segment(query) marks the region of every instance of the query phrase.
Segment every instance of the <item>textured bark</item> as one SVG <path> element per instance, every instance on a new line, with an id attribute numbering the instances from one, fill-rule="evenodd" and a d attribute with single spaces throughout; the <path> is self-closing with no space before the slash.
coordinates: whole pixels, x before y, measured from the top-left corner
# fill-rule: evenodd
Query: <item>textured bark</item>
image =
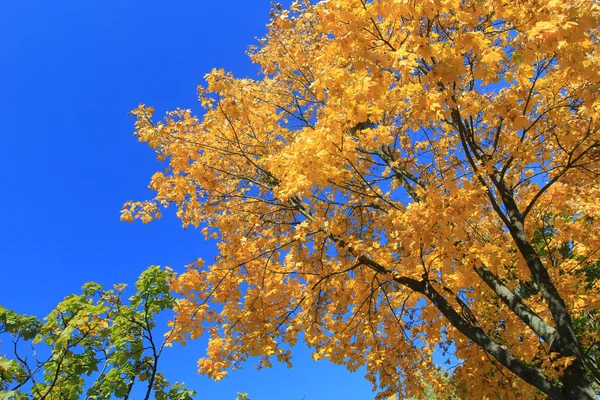
<path id="1" fill-rule="evenodd" d="M 553 343 L 557 330 L 548 324 L 526 305 L 523 302 L 521 297 L 516 294 L 502 283 L 489 269 L 483 266 L 473 268 L 482 279 L 513 312 L 539 336 L 550 345 Z"/>
<path id="2" fill-rule="evenodd" d="M 596 399 L 591 380 L 587 375 L 579 342 L 576 336 L 570 315 L 565 304 L 537 253 L 528 239 L 524 227 L 524 216 L 520 211 L 511 190 L 503 179 L 503 174 L 496 167 L 492 167 L 492 174 L 487 174 L 501 198 L 496 199 L 483 176 L 484 172 L 479 169 L 477 162 L 486 163 L 490 157 L 482 151 L 469 130 L 464 124 L 458 110 L 452 110 L 452 123 L 459 133 L 466 156 L 481 184 L 486 188 L 493 208 L 508 229 L 516 247 L 525 261 L 534 281 L 539 288 L 553 318 L 556 328 L 553 334 L 547 325 L 533 316 L 526 308 L 520 306 L 518 300 L 499 285 L 499 281 L 482 269 L 477 272 L 488 285 L 494 289 L 505 304 L 547 342 L 551 343 L 551 350 L 559 353 L 561 357 L 575 357 L 575 361 L 566 369 L 562 378 L 562 396 L 567 399 Z M 559 398 L 553 390 L 551 394 L 543 388 L 537 380 L 529 380 L 517 369 L 509 369 L 553 398 Z M 498 360 L 508 367 L 502 360 L 503 355 L 490 352 Z M 501 209 L 500 204 L 504 207 L 505 212 Z"/>

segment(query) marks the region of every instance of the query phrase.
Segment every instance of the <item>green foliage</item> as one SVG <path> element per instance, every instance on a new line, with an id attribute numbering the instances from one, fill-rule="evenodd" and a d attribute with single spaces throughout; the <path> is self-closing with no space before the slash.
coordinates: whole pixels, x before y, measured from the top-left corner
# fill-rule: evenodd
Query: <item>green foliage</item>
<path id="1" fill-rule="evenodd" d="M 155 338 L 155 319 L 158 314 L 175 306 L 177 299 L 170 294 L 169 283 L 173 273 L 156 266 L 152 266 L 143 272 L 136 283 L 136 293 L 124 301 L 125 284 L 115 285 L 113 289 L 104 289 L 100 284 L 91 282 L 84 285 L 82 294 L 67 296 L 42 322 L 33 316 L 21 315 L 0 306 L 0 334 L 11 337 L 13 353 L 10 358 L 0 357 L 0 391 L 4 392 L 0 399 L 24 399 L 32 397 L 36 399 L 90 399 L 129 398 L 135 384 L 142 385 L 147 400 L 153 392 L 155 398 L 161 400 L 190 400 L 195 392 L 188 390 L 181 384 L 170 384 L 158 370 L 158 362 L 164 348 L 168 343 L 168 336 Z"/>

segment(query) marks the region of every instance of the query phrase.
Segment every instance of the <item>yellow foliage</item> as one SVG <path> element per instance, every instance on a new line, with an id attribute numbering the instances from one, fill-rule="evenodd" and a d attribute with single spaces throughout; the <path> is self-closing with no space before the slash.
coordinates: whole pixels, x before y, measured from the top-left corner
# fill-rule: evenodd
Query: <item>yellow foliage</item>
<path id="1" fill-rule="evenodd" d="M 237 78 L 217 68 L 205 76 L 207 84 L 198 91 L 205 113 L 201 119 L 182 109 L 167 114 L 163 122 L 152 122 L 153 108 L 140 105 L 135 111 L 137 137 L 154 149 L 167 168 L 153 175 L 149 187 L 157 193 L 151 201 L 126 203 L 121 219 L 147 222 L 160 217 L 160 209 L 174 204 L 184 226 L 202 227 L 203 236 L 217 238 L 219 255 L 211 265 L 194 264 L 171 285 L 181 294 L 173 337 L 183 342 L 208 330 L 211 336 L 206 358 L 199 362 L 200 371 L 218 380 L 249 356 L 262 356 L 261 366 L 269 366 L 271 356 L 291 365 L 287 345 L 295 345 L 301 333 L 317 359 L 325 358 L 354 370 L 364 365 L 369 379 L 382 397 L 422 395 L 424 382 L 437 382 L 432 353 L 452 343 L 460 363 L 453 376 L 466 399 L 496 398 L 508 392 L 520 397 L 586 398 L 591 389 L 581 347 L 598 341 L 596 331 L 576 332 L 572 321 L 598 311 L 599 285 L 588 282 L 589 268 L 600 263 L 600 120 L 599 7 L 591 0 L 518 1 L 470 0 L 392 1 L 339 0 L 317 2 L 295 1 L 289 10 L 275 8 L 267 36 L 249 54 L 262 70 L 260 79 Z"/>

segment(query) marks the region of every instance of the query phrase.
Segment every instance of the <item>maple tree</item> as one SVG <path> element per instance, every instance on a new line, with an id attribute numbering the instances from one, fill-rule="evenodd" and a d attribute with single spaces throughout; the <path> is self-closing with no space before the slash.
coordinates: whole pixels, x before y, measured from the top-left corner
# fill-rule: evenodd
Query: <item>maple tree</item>
<path id="1" fill-rule="evenodd" d="M 238 78 L 218 68 L 206 75 L 207 85 L 198 89 L 205 112 L 201 119 L 182 109 L 168 113 L 164 121 L 152 121 L 153 108 L 141 104 L 135 111 L 137 137 L 154 149 L 168 167 L 151 178 L 154 199 L 125 204 L 121 219 L 150 221 L 161 216 L 161 209 L 174 204 L 184 227 L 200 227 L 207 238 L 217 238 L 219 255 L 207 267 L 198 259 L 172 286 L 184 297 L 177 307 L 175 339 L 183 342 L 210 333 L 207 357 L 199 361 L 199 371 L 218 380 L 251 356 L 260 356 L 264 367 L 274 358 L 291 365 L 290 347 L 301 337 L 314 351 L 314 359 L 326 358 L 353 371 L 363 365 L 380 398 L 391 395 L 418 396 L 427 387 L 440 393 L 444 384 L 433 363 L 436 352 L 449 352 L 461 362 L 452 373 L 465 398 L 513 398 L 592 399 L 600 377 L 597 354 L 600 338 L 595 320 L 600 304 L 598 273 L 600 250 L 600 127 L 599 3 L 587 0 L 514 1 L 484 0 L 329 0 L 314 4 L 304 1 L 274 8 L 267 36 L 248 52 L 261 71 L 258 79 Z"/>
<path id="2" fill-rule="evenodd" d="M 0 338 L 8 338 L 12 355 L 0 356 L 0 399 L 92 399 L 131 398 L 135 387 L 141 386 L 137 393 L 147 400 L 152 394 L 156 400 L 191 400 L 195 392 L 187 389 L 180 383 L 171 384 L 158 369 L 158 361 L 168 341 L 156 333 L 156 315 L 175 306 L 176 298 L 169 292 L 169 281 L 174 274 L 156 266 L 151 266 L 141 274 L 136 284 L 136 292 L 125 301 L 123 297 L 126 284 L 115 285 L 114 289 L 106 290 L 99 283 L 90 282 L 83 285 L 83 294 L 67 296 L 43 321 L 34 316 L 22 315 L 0 306 Z"/>

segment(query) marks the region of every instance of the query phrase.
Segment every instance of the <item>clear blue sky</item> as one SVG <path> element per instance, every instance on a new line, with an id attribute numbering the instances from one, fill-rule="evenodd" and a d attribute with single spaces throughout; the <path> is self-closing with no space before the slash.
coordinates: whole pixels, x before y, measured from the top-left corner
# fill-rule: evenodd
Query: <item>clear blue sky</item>
<path id="1" fill-rule="evenodd" d="M 195 87 L 213 67 L 224 68 L 239 76 L 256 76 L 256 69 L 243 52 L 267 31 L 270 0 L 176 0 L 162 1 L 100 0 L 5 0 L 0 2 L 0 84 L 1 148 L 0 209 L 3 213 L 0 234 L 0 304 L 22 313 L 44 316 L 66 295 L 77 291 L 86 281 L 133 284 L 140 272 L 150 265 L 168 265 L 178 271 L 197 257 L 212 259 L 213 245 L 204 242 L 199 231 L 183 231 L 171 212 L 163 219 L 148 225 L 119 223 L 119 212 L 124 201 L 150 198 L 151 194 L 146 188 L 151 175 L 159 168 L 152 151 L 132 137 L 133 120 L 126 114 L 141 101 L 156 108 L 159 115 L 178 106 L 200 112 Z M 296 349 L 295 369 L 287 370 L 282 366 L 258 372 L 250 364 L 217 384 L 196 374 L 195 360 L 204 354 L 204 339 L 185 348 L 175 347 L 166 352 L 162 369 L 171 381 L 184 381 L 199 392 L 198 399 L 233 400 L 237 392 L 248 392 L 258 400 L 299 400 L 342 399 L 346 400 L 374 398 L 370 386 L 363 378 L 363 373 L 350 374 L 342 368 L 324 362 L 314 363 L 304 348 Z"/>

